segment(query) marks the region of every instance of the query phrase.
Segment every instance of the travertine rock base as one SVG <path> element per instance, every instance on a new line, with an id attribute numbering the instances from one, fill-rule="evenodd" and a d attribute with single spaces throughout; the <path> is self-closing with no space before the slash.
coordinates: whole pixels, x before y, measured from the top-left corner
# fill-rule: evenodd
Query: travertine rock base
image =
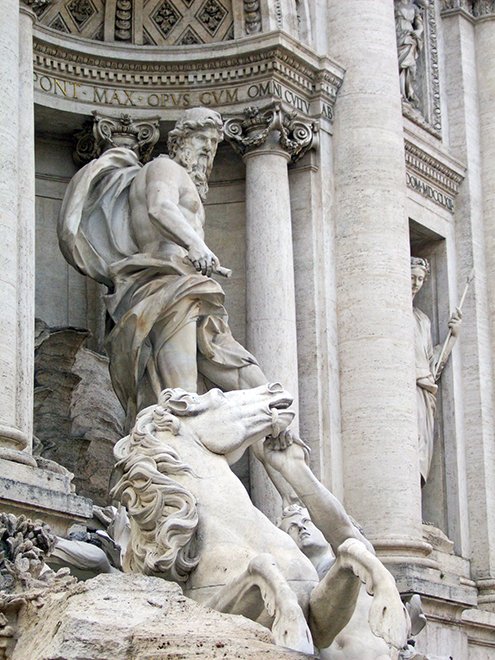
<path id="1" fill-rule="evenodd" d="M 256 658 L 277 659 L 301 659 L 309 656 L 274 646 L 269 630 L 241 616 L 222 614 L 204 607 L 183 596 L 179 586 L 158 578 L 127 574 L 117 575 L 102 575 L 83 583 L 78 583 L 65 592 L 50 594 L 42 607 L 27 605 L 18 618 L 19 638 L 11 660 L 24 660 L 28 658 L 63 658 L 67 660 L 79 658 L 108 658 L 117 659 L 172 658 L 178 659 L 201 658 L 211 659 L 224 658 L 244 660 Z"/>
<path id="2" fill-rule="evenodd" d="M 40 442 L 37 450 L 44 458 L 57 462 L 75 475 L 73 483 L 78 494 L 92 499 L 95 504 L 104 506 L 109 503 L 108 494 L 110 475 L 114 465 L 113 446 L 124 434 L 125 415 L 112 387 L 108 366 L 108 358 L 89 350 L 83 345 L 88 335 L 87 331 L 70 328 L 63 328 L 52 331 L 45 327 L 44 335 L 40 337 L 35 360 L 36 377 L 34 419 L 35 434 Z"/>

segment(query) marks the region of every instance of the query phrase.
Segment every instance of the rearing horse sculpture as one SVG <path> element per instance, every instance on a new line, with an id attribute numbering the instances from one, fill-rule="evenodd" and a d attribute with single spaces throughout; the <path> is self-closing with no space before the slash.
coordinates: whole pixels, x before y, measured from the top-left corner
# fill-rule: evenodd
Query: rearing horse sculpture
<path id="1" fill-rule="evenodd" d="M 294 417 L 289 407 L 293 399 L 278 383 L 250 389 L 224 393 L 215 388 L 203 395 L 191 394 L 179 389 L 164 389 L 157 404 L 142 411 L 131 434 L 118 442 L 115 451 L 120 479 L 111 493 L 127 507 L 131 522 L 131 538 L 124 561 L 124 570 L 156 575 L 181 583 L 186 596 L 220 611 L 244 615 L 271 628 L 277 644 L 313 654 L 313 643 L 320 648 L 327 647 L 352 616 L 361 581 L 374 597 L 369 620 L 371 630 L 386 641 L 392 650 L 401 648 L 407 641 L 408 619 L 392 576 L 376 557 L 370 545 L 351 522 L 340 502 L 317 480 L 305 462 L 303 449 L 283 433 Z M 266 462 L 280 472 L 291 485 L 332 547 L 338 560 L 320 582 L 312 564 L 289 536 L 275 526 L 252 504 L 246 491 L 229 466 L 251 445 L 270 435 L 278 437 L 264 442 Z"/>

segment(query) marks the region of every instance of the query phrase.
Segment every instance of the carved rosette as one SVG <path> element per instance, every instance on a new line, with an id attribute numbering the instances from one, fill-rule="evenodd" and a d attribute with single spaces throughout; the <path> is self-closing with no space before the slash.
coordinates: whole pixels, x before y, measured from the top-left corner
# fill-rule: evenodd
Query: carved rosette
<path id="1" fill-rule="evenodd" d="M 135 151 L 143 163 L 150 160 L 153 148 L 159 138 L 159 117 L 153 117 L 146 120 L 134 121 L 129 114 L 123 113 L 120 118 L 116 118 L 104 115 L 93 111 L 94 119 L 85 123 L 82 130 L 75 133 L 76 143 L 74 159 L 77 164 L 84 164 L 97 157 L 109 148 L 118 147 L 126 147 Z"/>
<path id="2" fill-rule="evenodd" d="M 224 127 L 224 136 L 238 153 L 242 156 L 263 145 L 271 132 L 278 133 L 278 142 L 282 149 L 288 153 L 293 162 L 302 157 L 315 143 L 315 139 L 318 129 L 316 122 L 301 118 L 297 113 L 285 111 L 280 104 L 274 104 L 265 108 L 247 107 L 241 116 L 232 118 L 226 121 Z"/>

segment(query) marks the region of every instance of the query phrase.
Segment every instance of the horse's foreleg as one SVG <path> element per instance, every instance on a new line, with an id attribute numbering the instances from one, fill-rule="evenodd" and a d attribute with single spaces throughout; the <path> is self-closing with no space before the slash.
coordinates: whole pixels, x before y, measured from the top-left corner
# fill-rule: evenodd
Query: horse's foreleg
<path id="1" fill-rule="evenodd" d="M 303 612 L 294 593 L 283 576 L 271 555 L 267 554 L 260 554 L 251 560 L 246 571 L 223 586 L 205 605 L 222 612 L 237 614 L 241 614 L 256 621 L 264 608 L 273 619 L 271 628 L 276 644 L 294 649 L 301 652 L 312 654 L 314 649 L 310 632 Z"/>
<path id="2" fill-rule="evenodd" d="M 400 650 L 406 642 L 409 630 L 408 616 L 402 602 L 393 577 L 376 556 L 372 553 L 357 539 L 348 539 L 339 546 L 335 563 L 324 578 L 311 594 L 309 621 L 312 634 L 317 646 L 324 648 L 330 645 L 337 634 L 348 622 L 353 613 L 361 582 L 365 583 L 367 592 L 373 596 L 368 620 L 371 631 L 390 645 Z"/>

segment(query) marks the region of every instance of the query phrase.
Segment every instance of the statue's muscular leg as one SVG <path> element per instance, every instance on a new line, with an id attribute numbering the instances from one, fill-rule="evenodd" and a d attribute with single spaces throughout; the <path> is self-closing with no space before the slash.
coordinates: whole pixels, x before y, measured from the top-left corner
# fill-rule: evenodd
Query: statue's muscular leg
<path id="1" fill-rule="evenodd" d="M 258 365 L 254 364 L 247 364 L 241 367 L 230 367 L 216 364 L 209 361 L 200 354 L 198 354 L 198 368 L 200 373 L 222 390 L 229 391 L 254 388 L 267 383 L 267 379 Z"/>
<path id="2" fill-rule="evenodd" d="M 149 335 L 155 357 L 156 367 L 161 389 L 179 387 L 189 392 L 196 392 L 198 372 L 197 365 L 197 353 L 196 320 L 192 320 L 164 342 L 162 338 L 164 333 L 158 322 Z"/>

